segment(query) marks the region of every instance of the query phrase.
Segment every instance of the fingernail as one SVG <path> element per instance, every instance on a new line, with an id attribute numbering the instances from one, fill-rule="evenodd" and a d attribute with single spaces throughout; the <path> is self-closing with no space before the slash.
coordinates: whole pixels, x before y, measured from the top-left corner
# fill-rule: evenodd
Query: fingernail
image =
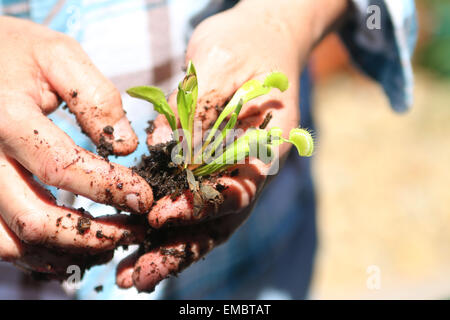
<path id="1" fill-rule="evenodd" d="M 121 271 L 121 273 L 118 277 L 117 280 L 117 284 L 120 288 L 124 288 L 124 289 L 133 287 L 132 286 L 133 284 L 132 276 L 134 271 L 133 267 L 128 269 L 124 271 Z"/>
<path id="2" fill-rule="evenodd" d="M 114 129 L 113 136 L 114 134 L 114 140 L 122 140 L 126 141 L 132 139 L 133 137 L 133 132 L 131 128 L 130 124 L 126 116 L 123 116 L 119 121 L 115 123 L 113 127 Z"/>
<path id="3" fill-rule="evenodd" d="M 136 212 L 140 212 L 140 199 L 138 195 L 134 193 L 133 193 L 126 195 L 126 203 L 128 207 L 132 209 Z"/>

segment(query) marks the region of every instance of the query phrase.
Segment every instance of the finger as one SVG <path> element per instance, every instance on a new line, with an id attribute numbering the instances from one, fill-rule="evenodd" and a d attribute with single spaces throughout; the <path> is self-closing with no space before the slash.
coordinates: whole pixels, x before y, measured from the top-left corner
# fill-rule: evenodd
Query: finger
<path id="1" fill-rule="evenodd" d="M 158 115 L 155 119 L 151 124 L 151 130 L 148 131 L 147 138 L 147 146 L 154 146 L 161 143 L 165 143 L 171 141 L 173 138 L 173 133 L 171 128 L 166 118 L 162 115 Z"/>
<path id="2" fill-rule="evenodd" d="M 150 235 L 151 246 L 136 262 L 132 276 L 132 280 L 135 287 L 140 291 L 152 291 L 155 286 L 162 280 L 172 275 L 176 275 L 194 262 L 199 260 L 215 247 L 226 241 L 235 230 L 248 216 L 250 210 L 246 210 L 240 214 L 222 217 L 199 225 L 186 227 L 170 228 L 156 231 L 156 233 Z M 123 277 L 122 281 L 128 283 L 130 280 Z M 129 272 L 122 274 L 129 277 Z"/>
<path id="3" fill-rule="evenodd" d="M 123 110 L 121 96 L 111 81 L 106 78 L 93 64 L 81 47 L 75 40 L 68 37 L 58 35 L 54 40 L 45 43 L 45 51 L 38 45 L 36 53 L 41 69 L 50 85 L 68 105 L 70 111 L 74 113 L 83 131 L 98 145 L 105 143 L 112 144 L 114 154 L 121 155 L 129 154 L 136 149 L 138 140 Z"/>
<path id="4" fill-rule="evenodd" d="M 72 274 L 68 272 L 68 266 L 78 266 L 81 271 L 91 266 L 108 262 L 113 257 L 113 251 L 109 251 L 94 255 L 70 255 L 64 252 L 52 251 L 46 248 L 38 247 L 22 243 L 19 239 L 8 227 L 0 216 L 0 259 L 4 261 L 11 262 L 24 271 L 49 275 L 51 279 L 57 279 L 61 280 L 66 278 Z"/>
<path id="5" fill-rule="evenodd" d="M 61 103 L 62 101 L 61 97 L 57 94 L 51 86 L 47 83 L 45 79 L 40 79 L 39 83 L 40 83 L 41 88 L 41 92 L 40 97 L 36 97 L 38 103 L 37 103 L 40 108 L 45 115 L 49 114 L 56 110 Z"/>
<path id="6" fill-rule="evenodd" d="M 220 177 L 213 182 L 205 182 L 220 192 L 223 198 L 223 202 L 212 201 L 208 201 L 198 204 L 190 190 L 186 191 L 174 200 L 170 195 L 164 197 L 157 201 L 149 212 L 148 217 L 149 224 L 154 228 L 160 228 L 166 224 L 177 225 L 181 225 L 197 223 L 207 218 L 216 217 L 238 212 L 251 204 L 263 186 L 269 167 L 257 159 L 250 159 L 248 164 L 237 165 L 230 169 Z"/>
<path id="7" fill-rule="evenodd" d="M 7 261 L 13 261 L 17 259 L 21 256 L 23 249 L 18 238 L 14 235 L 0 216 L 0 260 Z"/>
<path id="8" fill-rule="evenodd" d="M 8 227 L 25 243 L 37 245 L 44 245 L 68 250 L 87 251 L 95 252 L 114 249 L 117 245 L 141 242 L 145 234 L 145 225 L 135 222 L 137 218 L 133 219 L 124 215 L 102 217 L 94 219 L 84 212 L 57 206 L 53 200 L 43 188 L 22 168 L 9 159 L 0 157 L 0 188 L 2 192 L 0 196 L 0 212 Z"/>
<path id="9" fill-rule="evenodd" d="M 16 108 L 15 112 L 3 114 L 0 120 L 0 144 L 8 154 L 17 160 L 26 168 L 33 173 L 44 183 L 85 196 L 97 202 L 110 204 L 127 211 L 146 213 L 153 202 L 153 195 L 150 187 L 139 175 L 134 175 L 131 170 L 120 165 L 106 162 L 102 158 L 87 151 L 76 145 L 71 138 L 55 125 L 36 108 L 31 100 L 25 98 L 21 101 L 1 101 L 9 105 L 12 109 Z"/>
<path id="10" fill-rule="evenodd" d="M 66 279 L 76 272 L 79 272 L 80 280 L 85 270 L 93 266 L 107 263 L 113 258 L 114 252 L 113 250 L 94 255 L 86 254 L 67 254 L 67 252 L 51 250 L 45 248 L 25 245 L 23 256 L 19 259 L 13 261 L 13 264 L 25 272 L 30 273 L 34 276 L 40 279 L 55 280 L 61 281 Z"/>
<path id="11" fill-rule="evenodd" d="M 197 246 L 192 246 L 184 243 L 165 246 L 164 248 L 159 248 L 147 253 L 140 257 L 136 263 L 136 267 L 133 271 L 131 278 L 127 283 L 131 280 L 138 291 L 146 291 L 151 292 L 158 283 L 172 275 L 176 274 L 191 264 L 195 259 L 195 261 L 199 259 Z"/>
<path id="12" fill-rule="evenodd" d="M 117 267 L 116 274 L 116 283 L 119 287 L 124 289 L 133 287 L 133 280 L 132 278 L 134 270 L 135 265 L 139 257 L 139 250 L 137 250 L 125 258 L 121 261 Z"/>

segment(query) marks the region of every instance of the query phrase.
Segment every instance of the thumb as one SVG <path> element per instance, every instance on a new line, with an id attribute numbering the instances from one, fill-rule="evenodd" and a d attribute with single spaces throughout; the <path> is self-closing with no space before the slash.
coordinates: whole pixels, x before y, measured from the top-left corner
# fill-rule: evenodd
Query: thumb
<path id="1" fill-rule="evenodd" d="M 165 143 L 171 141 L 173 137 L 172 129 L 169 124 L 167 120 L 164 116 L 160 114 L 154 120 L 149 122 L 150 124 L 147 130 L 147 146 L 153 146 L 161 143 Z"/>
<path id="2" fill-rule="evenodd" d="M 92 140 L 98 146 L 102 144 L 112 148 L 113 154 L 124 155 L 131 153 L 136 149 L 138 141 L 133 131 L 122 107 L 121 95 L 112 83 L 97 69 L 78 43 L 73 39 L 65 36 L 61 36 L 45 44 L 47 48 L 40 48 L 36 53 L 41 69 L 49 84 L 67 104 L 71 112 L 75 114 L 77 120 L 82 129 Z"/>

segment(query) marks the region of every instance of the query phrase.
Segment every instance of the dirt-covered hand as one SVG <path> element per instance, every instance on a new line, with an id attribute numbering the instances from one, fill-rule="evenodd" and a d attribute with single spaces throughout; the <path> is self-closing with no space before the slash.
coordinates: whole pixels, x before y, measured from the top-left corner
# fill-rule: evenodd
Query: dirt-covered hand
<path id="1" fill-rule="evenodd" d="M 274 91 L 243 106 L 236 126 L 243 129 L 260 126 L 269 113 L 272 117 L 267 127 L 278 126 L 287 132 L 299 124 L 298 96 L 298 79 L 301 63 L 298 59 L 299 54 L 292 46 L 289 33 L 267 27 L 264 32 L 254 31 L 265 27 L 256 23 L 250 28 L 245 13 L 239 10 L 231 10 L 206 20 L 196 29 L 191 39 L 187 50 L 186 61 L 192 60 L 196 66 L 199 85 L 199 100 L 197 104 L 196 119 L 202 121 L 203 130 L 207 130 L 215 120 L 224 104 L 243 83 L 251 79 L 261 79 L 272 71 L 281 71 L 289 77 L 290 88 L 283 93 Z M 225 201 L 218 205 L 206 205 L 198 212 L 194 209 L 191 192 L 187 191 L 174 200 L 169 195 L 159 199 L 152 208 L 148 216 L 150 225 L 157 230 L 150 233 L 150 246 L 133 254 L 120 264 L 117 274 L 117 284 L 122 287 L 136 286 L 140 290 L 150 290 L 161 280 L 180 271 L 200 258 L 214 247 L 226 240 L 247 217 L 258 195 L 266 182 L 268 166 L 256 159 L 250 159 L 250 163 L 229 168 L 221 177 L 209 184 L 217 188 L 218 184 Z M 171 140 L 172 132 L 164 116 L 158 116 L 154 123 L 153 133 L 149 134 L 147 144 L 154 145 Z M 169 103 L 176 113 L 176 93 L 169 98 Z M 282 158 L 289 148 L 283 147 L 280 152 Z"/>
<path id="2" fill-rule="evenodd" d="M 291 86 L 284 92 L 275 90 L 244 105 L 239 115 L 237 127 L 245 130 L 251 127 L 280 127 L 285 134 L 299 125 L 299 75 L 309 53 L 315 44 L 344 12 L 348 4 L 347 0 L 322 0 L 314 1 L 292 0 L 244 0 L 231 9 L 206 19 L 195 30 L 187 47 L 186 62 L 193 60 L 197 73 L 199 96 L 196 111 L 196 119 L 201 121 L 203 130 L 209 129 L 220 113 L 221 108 L 240 86 L 250 79 L 262 79 L 272 71 L 279 71 L 287 75 Z M 224 241 L 245 221 L 261 191 L 271 176 L 266 175 L 270 167 L 257 159 L 250 158 L 248 163 L 234 166 L 210 183 L 223 195 L 223 202 L 203 206 L 199 211 L 193 200 L 193 193 L 189 190 L 173 200 L 170 195 L 157 200 L 148 215 L 149 224 L 155 229 L 148 236 L 148 244 L 124 260 L 118 267 L 116 282 L 122 287 L 134 286 L 139 290 L 152 290 L 159 281 L 182 270 Z M 154 123 L 154 128 L 147 141 L 148 145 L 154 145 L 171 140 L 172 132 L 164 116 L 158 116 Z M 279 149 L 280 165 L 289 150 L 289 144 L 283 144 Z M 172 94 L 169 103 L 176 113 L 176 95 Z"/>
<path id="3" fill-rule="evenodd" d="M 12 261 L 31 270 L 42 270 L 42 264 L 48 262 L 47 271 L 62 270 L 58 264 L 57 254 L 49 255 L 48 261 L 37 262 L 29 257 L 45 251 L 66 252 L 65 259 L 70 260 L 70 252 L 74 253 L 74 261 L 82 261 L 76 257 L 89 253 L 103 254 L 121 243 L 130 243 L 133 239 L 127 235 L 137 232 L 133 226 L 128 226 L 122 218 L 92 219 L 86 214 L 59 206 L 32 177 L 37 177 L 41 182 L 85 196 L 97 202 L 110 204 L 125 210 L 140 213 L 148 212 L 153 200 L 152 190 L 141 177 L 132 174 L 130 169 L 106 161 L 101 157 L 81 148 L 46 116 L 57 108 L 62 100 L 66 102 L 69 109 L 74 114 L 83 131 L 98 145 L 108 146 L 108 150 L 118 155 L 128 154 L 136 149 L 137 139 L 122 109 L 120 93 L 95 67 L 76 41 L 64 35 L 28 21 L 7 17 L 0 17 L 0 41 L 2 47 L 0 57 L 0 259 Z"/>

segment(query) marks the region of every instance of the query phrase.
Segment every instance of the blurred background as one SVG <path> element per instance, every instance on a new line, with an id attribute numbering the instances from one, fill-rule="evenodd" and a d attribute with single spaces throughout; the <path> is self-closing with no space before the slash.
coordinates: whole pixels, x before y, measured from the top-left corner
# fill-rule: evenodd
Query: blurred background
<path id="1" fill-rule="evenodd" d="M 421 299 L 450 299 L 450 43 L 450 0 L 416 0 L 419 22 L 419 39 L 414 61 L 415 83 L 415 102 L 411 112 L 395 115 L 380 87 L 353 68 L 345 49 L 336 35 L 328 36 L 313 53 L 313 70 L 316 83 L 314 94 L 314 112 L 319 139 L 314 166 L 314 172 L 318 198 L 318 220 L 319 244 L 310 298 L 315 299 Z M 43 286 L 51 286 L 49 298 L 66 298 L 57 283 L 42 284 L 20 274 L 8 275 L 6 264 L 0 264 L 0 298 L 38 298 Z M 18 297 L 11 295 L 11 289 L 5 283 L 28 285 L 29 291 L 18 291 Z"/>
<path id="2" fill-rule="evenodd" d="M 387 100 L 378 86 L 365 78 L 352 67 L 345 49 L 335 35 L 330 35 L 313 53 L 314 76 L 317 80 L 315 91 L 315 118 L 318 126 L 319 142 L 314 169 L 319 199 L 318 227 L 319 233 L 319 247 L 311 295 L 312 299 L 341 298 L 400 298 L 427 298 L 450 299 L 450 60 L 450 0 L 417 0 L 420 34 L 414 60 L 415 82 L 415 102 L 411 111 L 400 115 L 392 112 Z M 376 273 L 380 275 L 379 288 L 366 285 Z"/>

